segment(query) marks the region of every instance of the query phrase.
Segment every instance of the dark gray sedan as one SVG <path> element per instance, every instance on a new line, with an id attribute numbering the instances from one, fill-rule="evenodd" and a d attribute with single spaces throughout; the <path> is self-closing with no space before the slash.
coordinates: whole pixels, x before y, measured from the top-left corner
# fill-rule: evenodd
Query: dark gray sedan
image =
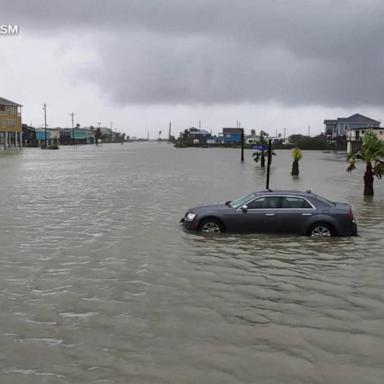
<path id="1" fill-rule="evenodd" d="M 307 235 L 321 237 L 357 235 L 357 225 L 353 215 L 351 206 L 345 203 L 332 202 L 309 191 L 305 192 L 279 190 L 275 191 L 267 190 L 247 194 L 236 199 L 225 203 L 198 207 L 189 209 L 181 221 L 185 229 L 199 232 L 210 233 L 226 232 L 235 233 L 277 233 Z"/>

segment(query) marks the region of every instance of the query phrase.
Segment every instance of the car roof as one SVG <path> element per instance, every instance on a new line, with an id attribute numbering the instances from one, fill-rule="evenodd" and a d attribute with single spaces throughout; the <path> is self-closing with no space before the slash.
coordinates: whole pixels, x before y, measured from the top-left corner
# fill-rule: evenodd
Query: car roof
<path id="1" fill-rule="evenodd" d="M 254 192 L 257 195 L 265 194 L 276 195 L 287 194 L 291 195 L 304 196 L 311 196 L 316 197 L 310 190 L 303 192 L 305 191 L 289 190 L 274 190 L 268 189 L 270 190 L 262 190 Z"/>

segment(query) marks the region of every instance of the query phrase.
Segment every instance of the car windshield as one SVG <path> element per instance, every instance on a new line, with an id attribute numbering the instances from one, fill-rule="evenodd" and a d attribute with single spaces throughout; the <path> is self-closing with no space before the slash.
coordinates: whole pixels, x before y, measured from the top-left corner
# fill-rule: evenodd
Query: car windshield
<path id="1" fill-rule="evenodd" d="M 256 196 L 252 193 L 248 193 L 250 194 L 246 194 L 238 198 L 231 201 L 229 205 L 234 208 L 238 208 L 240 207 L 250 200 Z"/>

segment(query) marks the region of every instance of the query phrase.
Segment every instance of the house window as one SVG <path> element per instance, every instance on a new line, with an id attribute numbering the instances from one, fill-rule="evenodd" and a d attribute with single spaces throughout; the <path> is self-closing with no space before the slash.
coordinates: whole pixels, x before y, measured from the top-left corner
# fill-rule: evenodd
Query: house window
<path id="1" fill-rule="evenodd" d="M 5 110 L 5 105 L 0 105 L 0 112 L 4 112 Z"/>
<path id="2" fill-rule="evenodd" d="M 344 127 L 345 130 L 348 130 L 349 127 L 348 124 L 345 124 Z"/>

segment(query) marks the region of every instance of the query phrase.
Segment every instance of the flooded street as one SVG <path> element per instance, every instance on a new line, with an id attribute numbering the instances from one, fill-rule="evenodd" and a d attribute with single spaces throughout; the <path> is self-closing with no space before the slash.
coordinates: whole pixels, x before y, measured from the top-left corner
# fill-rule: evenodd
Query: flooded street
<path id="1" fill-rule="evenodd" d="M 350 176 L 342 154 L 303 151 L 298 180 L 290 176 L 291 156 L 290 151 L 276 151 L 271 170 L 271 188 L 310 189 L 327 198 L 351 203 L 359 226 L 359 237 L 321 240 L 295 236 L 229 235 L 206 237 L 185 233 L 178 223 L 188 207 L 230 199 L 265 187 L 265 174 L 252 159 L 252 151 L 246 151 L 246 163 L 240 164 L 240 149 L 177 149 L 165 144 L 132 143 L 100 146 L 63 147 L 58 151 L 31 149 L 0 153 L 0 382 L 5 384 L 70 383 L 78 384 L 147 383 L 229 383 L 318 383 L 381 384 L 384 380 L 384 181 L 375 181 L 375 198 L 371 201 L 363 199 L 362 166 Z"/>

